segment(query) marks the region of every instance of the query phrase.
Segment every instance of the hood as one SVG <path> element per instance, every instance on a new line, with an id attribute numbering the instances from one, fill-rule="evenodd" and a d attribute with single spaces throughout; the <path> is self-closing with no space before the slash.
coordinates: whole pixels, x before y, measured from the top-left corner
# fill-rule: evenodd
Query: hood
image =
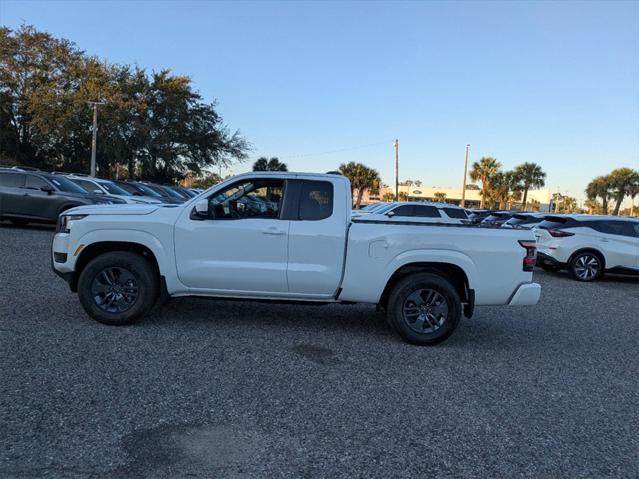
<path id="1" fill-rule="evenodd" d="M 103 215 L 146 215 L 152 213 L 160 208 L 173 206 L 158 204 L 126 204 L 124 205 L 93 205 L 79 206 L 65 211 L 65 214 Z"/>

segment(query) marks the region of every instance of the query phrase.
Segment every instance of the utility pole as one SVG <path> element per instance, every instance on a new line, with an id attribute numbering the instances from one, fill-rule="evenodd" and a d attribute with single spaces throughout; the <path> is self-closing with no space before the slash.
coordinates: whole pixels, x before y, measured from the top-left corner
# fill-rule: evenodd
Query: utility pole
<path id="1" fill-rule="evenodd" d="M 97 101 L 93 102 L 86 102 L 93 106 L 93 115 L 92 138 L 91 165 L 90 170 L 90 176 L 95 177 L 96 173 L 96 160 L 97 138 L 97 125 L 98 111 L 97 109 L 98 105 L 104 105 L 106 102 L 100 102 Z"/>
<path id="2" fill-rule="evenodd" d="M 469 151 L 469 144 L 467 144 L 465 150 L 464 174 L 463 181 L 463 183 L 461 205 L 462 208 L 465 207 L 465 196 L 467 177 L 467 170 Z"/>
<path id="3" fill-rule="evenodd" d="M 399 201 L 399 189 L 398 168 L 398 150 L 399 140 L 395 139 L 394 143 L 395 155 L 395 201 Z"/>

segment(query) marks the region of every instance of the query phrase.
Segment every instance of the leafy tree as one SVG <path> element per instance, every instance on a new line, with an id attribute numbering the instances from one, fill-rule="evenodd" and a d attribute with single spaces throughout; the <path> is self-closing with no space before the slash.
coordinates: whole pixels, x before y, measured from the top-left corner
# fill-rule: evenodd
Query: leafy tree
<path id="1" fill-rule="evenodd" d="M 205 175 L 197 178 L 193 181 L 191 186 L 194 188 L 206 189 L 222 181 L 222 178 L 216 173 L 209 173 Z"/>
<path id="2" fill-rule="evenodd" d="M 445 202 L 447 197 L 446 193 L 444 192 L 436 192 L 435 191 L 434 196 L 435 201 L 441 202 Z"/>
<path id="3" fill-rule="evenodd" d="M 532 210 L 533 211 L 539 211 L 541 206 L 540 202 L 538 200 L 534 199 L 530 199 L 528 202 L 528 209 Z"/>
<path id="4" fill-rule="evenodd" d="M 392 193 L 388 192 L 383 195 L 382 200 L 385 202 L 393 202 L 395 198 L 395 195 Z"/>
<path id="5" fill-rule="evenodd" d="M 409 198 L 408 193 L 401 191 L 400 190 L 398 197 L 399 195 L 398 201 L 404 202 L 409 200 Z"/>
<path id="6" fill-rule="evenodd" d="M 527 206 L 527 197 L 529 189 L 533 188 L 536 189 L 544 187 L 545 183 L 546 174 L 538 164 L 530 162 L 527 162 L 515 168 L 514 172 L 514 176 L 521 184 L 521 188 L 523 192 L 523 209 L 525 210 Z"/>
<path id="7" fill-rule="evenodd" d="M 199 93 L 193 90 L 189 77 L 171 75 L 167 69 L 150 75 L 140 68 L 107 63 L 86 55 L 68 40 L 55 38 L 30 26 L 23 26 L 16 30 L 0 27 L 0 157 L 11 158 L 23 165 L 70 171 L 89 172 L 92 112 L 87 102 L 99 100 L 105 103 L 100 107 L 97 152 L 98 170 L 103 177 L 125 170 L 132 177 L 141 177 L 162 182 L 175 182 L 190 173 L 198 176 L 204 168 L 244 158 L 250 145 L 237 132 L 230 133 L 215 110 L 215 104 L 205 103 Z"/>
<path id="8" fill-rule="evenodd" d="M 359 209 L 363 195 L 366 190 L 370 190 L 372 192 L 378 191 L 381 180 L 377 170 L 370 168 L 360 163 L 350 162 L 339 166 L 339 171 L 350 180 L 354 201 L 354 207 Z"/>
<path id="9" fill-rule="evenodd" d="M 604 214 L 608 214 L 608 206 L 609 200 L 613 197 L 611 192 L 612 186 L 608 177 L 606 176 L 598 176 L 591 181 L 586 187 L 585 192 L 588 199 L 592 200 L 596 200 L 597 198 L 601 198 L 602 202 L 601 208 Z"/>
<path id="10" fill-rule="evenodd" d="M 490 179 L 500 170 L 501 165 L 495 158 L 489 157 L 482 157 L 479 162 L 474 162 L 471 168 L 469 175 L 473 181 L 479 181 L 482 183 L 480 208 L 484 208 L 486 199 L 488 198 Z"/>
<path id="11" fill-rule="evenodd" d="M 519 198 L 520 186 L 516 176 L 513 172 L 496 172 L 489 181 L 489 185 L 488 196 L 492 203 L 498 204 L 499 209 L 503 209 L 510 208 L 512 201 Z"/>
<path id="12" fill-rule="evenodd" d="M 287 165 L 279 161 L 278 157 L 273 157 L 269 159 L 265 157 L 259 157 L 253 165 L 253 171 L 288 171 Z"/>
<path id="13" fill-rule="evenodd" d="M 590 199 L 591 198 L 587 199 L 586 200 L 584 204 L 587 209 L 589 214 L 604 214 L 604 212 L 602 206 L 597 199 L 594 198 Z"/>
<path id="14" fill-rule="evenodd" d="M 631 196 L 632 193 L 636 193 L 639 183 L 639 172 L 630 168 L 619 168 L 612 171 L 608 176 L 608 180 L 611 190 L 612 196 L 616 203 L 613 211 L 613 215 L 618 216 L 621 204 L 626 196 Z"/>
<path id="15" fill-rule="evenodd" d="M 480 187 L 478 185 L 470 183 L 472 184 L 466 184 L 466 190 L 480 190 Z"/>

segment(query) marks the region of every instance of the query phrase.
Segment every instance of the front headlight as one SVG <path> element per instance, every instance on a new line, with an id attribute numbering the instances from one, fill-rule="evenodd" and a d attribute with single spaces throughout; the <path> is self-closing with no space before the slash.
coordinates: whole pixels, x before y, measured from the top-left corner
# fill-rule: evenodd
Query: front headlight
<path id="1" fill-rule="evenodd" d="M 74 221 L 81 220 L 88 215 L 60 215 L 58 219 L 56 231 L 58 233 L 70 233 L 70 223 Z"/>

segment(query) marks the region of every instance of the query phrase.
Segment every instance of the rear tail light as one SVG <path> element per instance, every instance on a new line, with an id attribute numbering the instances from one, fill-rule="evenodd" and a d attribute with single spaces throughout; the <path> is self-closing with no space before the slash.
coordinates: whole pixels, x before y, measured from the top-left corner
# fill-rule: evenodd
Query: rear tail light
<path id="1" fill-rule="evenodd" d="M 573 233 L 562 230 L 554 228 L 550 228 L 552 229 L 548 229 L 548 233 L 552 236 L 557 238 L 573 236 L 575 234 Z"/>
<path id="2" fill-rule="evenodd" d="M 518 242 L 522 247 L 526 249 L 526 255 L 523 260 L 523 271 L 533 271 L 536 264 L 536 242 L 528 240 L 519 240 Z"/>

